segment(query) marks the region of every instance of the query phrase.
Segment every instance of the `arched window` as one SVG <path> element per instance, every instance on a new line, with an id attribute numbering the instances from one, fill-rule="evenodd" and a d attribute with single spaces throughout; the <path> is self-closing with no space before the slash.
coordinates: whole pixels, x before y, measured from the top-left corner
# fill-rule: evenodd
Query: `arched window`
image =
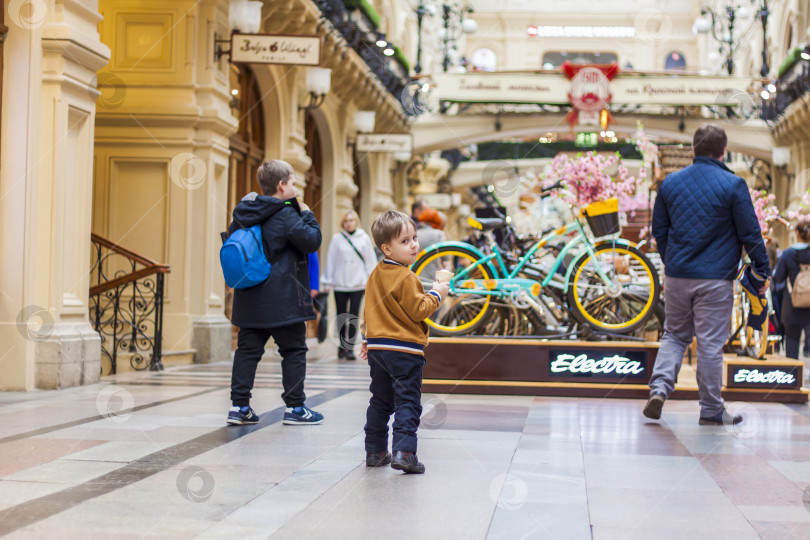
<path id="1" fill-rule="evenodd" d="M 489 72 L 496 71 L 497 65 L 497 56 L 494 51 L 488 48 L 481 48 L 472 53 L 471 59 L 472 71 L 487 71 Z"/>
<path id="2" fill-rule="evenodd" d="M 665 71 L 684 71 L 686 67 L 686 61 L 684 56 L 681 52 L 673 51 L 668 54 L 665 61 Z"/>

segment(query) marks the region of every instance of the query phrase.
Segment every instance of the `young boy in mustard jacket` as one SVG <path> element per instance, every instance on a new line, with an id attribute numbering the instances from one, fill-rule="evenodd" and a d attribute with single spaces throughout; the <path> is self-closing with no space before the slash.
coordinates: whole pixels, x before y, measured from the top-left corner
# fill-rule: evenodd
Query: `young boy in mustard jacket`
<path id="1" fill-rule="evenodd" d="M 424 350 L 428 341 L 428 326 L 423 320 L 434 313 L 449 290 L 449 282 L 434 282 L 431 290 L 425 294 L 421 281 L 408 267 L 416 261 L 420 249 L 413 220 L 404 213 L 392 210 L 379 215 L 371 227 L 374 242 L 386 257 L 373 269 L 367 283 L 364 316 L 365 335 L 359 356 L 370 364 L 371 379 L 370 390 L 372 394 L 367 412 L 365 431 L 366 466 L 379 467 L 390 463 L 392 468 L 409 473 L 421 474 L 426 470 L 416 457 L 417 443 L 416 432 L 420 423 L 422 371 L 425 363 Z M 392 454 L 388 452 L 388 421 L 394 413 Z"/>

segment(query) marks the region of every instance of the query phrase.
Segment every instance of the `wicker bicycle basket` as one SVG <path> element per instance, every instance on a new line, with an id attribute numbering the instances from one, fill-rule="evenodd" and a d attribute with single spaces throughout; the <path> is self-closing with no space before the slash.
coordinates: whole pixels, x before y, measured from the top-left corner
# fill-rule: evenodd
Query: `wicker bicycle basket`
<path id="1" fill-rule="evenodd" d="M 618 202 L 617 198 L 610 199 L 590 204 L 580 210 L 580 215 L 585 217 L 592 232 L 595 238 L 601 237 L 618 233 L 621 229 L 619 221 Z"/>

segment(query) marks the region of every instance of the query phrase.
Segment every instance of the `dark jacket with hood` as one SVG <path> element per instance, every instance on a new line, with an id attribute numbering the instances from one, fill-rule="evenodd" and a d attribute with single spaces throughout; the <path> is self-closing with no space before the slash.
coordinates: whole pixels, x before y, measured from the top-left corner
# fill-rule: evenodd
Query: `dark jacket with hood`
<path id="1" fill-rule="evenodd" d="M 228 231 L 230 235 L 241 226 L 246 228 L 261 223 L 262 235 L 265 253 L 272 266 L 269 278 L 264 282 L 254 287 L 234 290 L 232 323 L 241 328 L 273 328 L 315 319 L 310 289 L 307 255 L 320 247 L 322 237 L 319 225 L 313 213 L 309 211 L 301 211 L 296 199 L 284 201 L 274 197 L 250 193 L 233 210 L 233 220 Z"/>

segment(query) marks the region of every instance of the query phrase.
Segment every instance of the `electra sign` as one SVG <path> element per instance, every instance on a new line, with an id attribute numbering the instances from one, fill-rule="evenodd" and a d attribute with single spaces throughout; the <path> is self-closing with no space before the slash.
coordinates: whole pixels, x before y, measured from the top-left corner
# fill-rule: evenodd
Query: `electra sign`
<path id="1" fill-rule="evenodd" d="M 573 349 L 557 350 L 551 349 L 549 353 L 549 373 L 551 378 L 563 378 L 568 377 L 580 379 L 585 378 L 623 379 L 646 380 L 649 375 L 647 367 L 646 353 L 642 351 L 583 349 Z"/>
<path id="2" fill-rule="evenodd" d="M 799 366 L 791 366 L 777 365 L 765 367 L 761 364 L 757 365 L 728 365 L 728 387 L 754 387 L 785 388 L 794 389 L 800 386 L 801 371 Z"/>

